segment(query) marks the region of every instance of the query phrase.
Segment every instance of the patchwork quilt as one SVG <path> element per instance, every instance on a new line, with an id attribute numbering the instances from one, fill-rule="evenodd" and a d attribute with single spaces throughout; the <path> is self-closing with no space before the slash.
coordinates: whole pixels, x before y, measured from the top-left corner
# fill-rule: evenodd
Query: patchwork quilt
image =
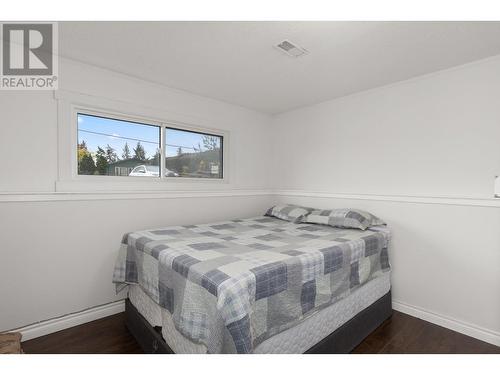
<path id="1" fill-rule="evenodd" d="M 316 224 L 296 224 L 270 217 L 257 217 L 200 225 L 173 226 L 124 234 L 113 277 L 119 291 L 129 283 L 139 284 L 147 294 L 163 308 L 170 312 L 177 330 L 193 342 L 205 344 L 209 353 L 251 353 L 256 346 L 268 338 L 297 324 L 315 312 L 343 298 L 365 283 L 390 269 L 387 250 L 390 234 L 386 227 L 374 227 L 366 231 L 338 228 Z"/>

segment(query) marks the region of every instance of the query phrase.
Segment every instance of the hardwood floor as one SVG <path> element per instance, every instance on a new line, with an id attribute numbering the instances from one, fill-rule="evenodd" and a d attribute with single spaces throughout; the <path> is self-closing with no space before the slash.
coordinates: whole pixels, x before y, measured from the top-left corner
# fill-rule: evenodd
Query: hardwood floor
<path id="1" fill-rule="evenodd" d="M 353 350 L 353 353 L 361 354 L 365 353 L 382 354 L 500 354 L 500 347 L 495 346 L 459 333 L 402 313 L 394 311 L 392 317 L 384 323 L 367 337 L 360 345 Z"/>
<path id="2" fill-rule="evenodd" d="M 34 353 L 47 354 L 51 353 L 64 354 L 113 354 L 124 353 L 128 354 L 141 353 L 143 352 L 135 340 L 125 326 L 125 314 L 121 313 L 104 318 L 41 337 L 23 342 L 22 347 L 26 354 Z"/>
<path id="3" fill-rule="evenodd" d="M 367 353 L 461 353 L 495 353 L 500 354 L 500 348 L 458 333 L 407 315 L 395 311 L 392 317 L 366 338 L 353 352 L 358 354 Z M 141 353 L 141 349 L 125 327 L 123 313 L 95 321 L 38 338 L 24 342 L 22 346 L 26 353 L 125 353 L 129 354 Z"/>

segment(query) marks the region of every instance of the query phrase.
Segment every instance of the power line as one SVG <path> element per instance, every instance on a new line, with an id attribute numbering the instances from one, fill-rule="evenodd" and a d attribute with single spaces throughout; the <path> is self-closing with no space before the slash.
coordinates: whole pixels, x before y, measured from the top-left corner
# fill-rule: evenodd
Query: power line
<path id="1" fill-rule="evenodd" d="M 121 136 L 112 134 L 109 134 L 98 132 L 88 130 L 78 129 L 79 132 L 81 132 L 110 137 L 115 138 L 129 140 L 153 144 L 158 146 L 160 144 L 157 142 L 155 142 L 136 138 L 126 137 Z M 170 144 L 166 144 L 166 146 L 181 148 L 185 148 L 194 150 L 198 150 L 197 148 L 186 146 Z"/>
<path id="2" fill-rule="evenodd" d="M 92 131 L 80 129 L 77 131 L 81 132 L 110 137 L 115 138 L 130 140 L 147 143 L 158 145 L 158 142 L 154 142 L 146 140 L 135 138 L 126 137 L 103 133 Z"/>

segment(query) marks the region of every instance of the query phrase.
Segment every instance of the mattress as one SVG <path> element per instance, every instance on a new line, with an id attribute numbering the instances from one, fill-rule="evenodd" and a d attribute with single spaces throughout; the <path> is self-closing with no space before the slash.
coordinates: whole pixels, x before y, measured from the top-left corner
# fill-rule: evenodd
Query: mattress
<path id="1" fill-rule="evenodd" d="M 390 273 L 388 272 L 368 282 L 344 298 L 310 316 L 298 324 L 267 339 L 255 348 L 254 353 L 259 354 L 269 353 L 282 354 L 296 354 L 303 353 L 322 340 L 341 326 L 389 292 L 390 288 Z M 162 335 L 168 345 L 175 353 L 198 354 L 207 352 L 207 348 L 201 344 L 195 343 L 184 336 L 175 328 L 171 314 L 156 303 L 137 285 L 130 285 L 129 292 L 129 298 L 132 303 L 151 326 L 162 326 Z"/>

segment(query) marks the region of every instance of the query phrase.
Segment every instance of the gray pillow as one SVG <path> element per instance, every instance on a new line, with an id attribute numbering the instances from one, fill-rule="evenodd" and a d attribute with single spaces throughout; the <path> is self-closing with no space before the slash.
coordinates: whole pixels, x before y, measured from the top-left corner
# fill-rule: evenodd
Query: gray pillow
<path id="1" fill-rule="evenodd" d="M 372 226 L 383 225 L 387 224 L 377 217 L 365 211 L 356 209 L 333 209 L 331 210 L 314 210 L 303 220 L 308 223 L 322 224 L 334 227 L 347 228 L 352 228 L 365 230 Z"/>
<path id="2" fill-rule="evenodd" d="M 313 208 L 303 207 L 295 205 L 287 204 L 283 204 L 281 205 L 277 205 L 270 208 L 265 214 L 265 216 L 270 216 L 274 217 L 294 223 L 298 223 L 302 222 L 307 215 L 314 210 Z"/>

